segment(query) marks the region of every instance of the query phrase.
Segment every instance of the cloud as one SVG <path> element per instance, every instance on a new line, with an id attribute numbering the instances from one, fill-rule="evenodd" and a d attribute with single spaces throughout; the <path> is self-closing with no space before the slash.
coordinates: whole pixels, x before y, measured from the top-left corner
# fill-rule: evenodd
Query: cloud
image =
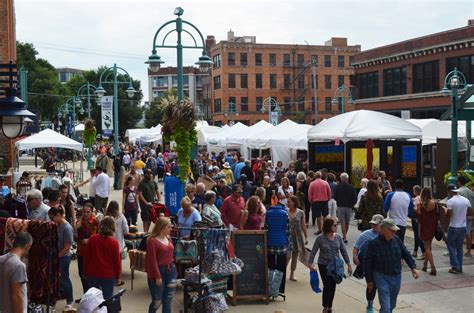
<path id="1" fill-rule="evenodd" d="M 349 44 L 361 44 L 363 49 L 367 49 L 454 28 L 465 26 L 474 13 L 474 6 L 471 1 L 374 1 L 222 1 L 218 2 L 196 1 L 180 1 L 184 11 L 183 18 L 191 22 L 199 28 L 204 36 L 215 34 L 217 41 L 225 39 L 228 30 L 232 29 L 236 35 L 256 35 L 258 43 L 265 43 L 314 44 L 322 44 L 331 37 L 347 37 Z M 34 43 L 41 56 L 57 67 L 65 66 L 86 69 L 96 68 L 101 65 L 111 66 L 116 63 L 123 67 L 135 78 L 141 80 L 145 98 L 148 99 L 146 66 L 144 62 L 151 52 L 153 35 L 162 24 L 175 18 L 173 13 L 177 1 L 120 1 L 104 0 L 100 1 L 86 0 L 79 1 L 65 0 L 38 1 L 34 0 L 16 0 L 17 40 Z M 176 66 L 176 49 L 158 49 L 167 66 Z M 185 65 L 192 65 L 201 54 L 198 50 L 184 50 Z M 167 42 L 172 46 L 176 42 L 171 36 Z"/>

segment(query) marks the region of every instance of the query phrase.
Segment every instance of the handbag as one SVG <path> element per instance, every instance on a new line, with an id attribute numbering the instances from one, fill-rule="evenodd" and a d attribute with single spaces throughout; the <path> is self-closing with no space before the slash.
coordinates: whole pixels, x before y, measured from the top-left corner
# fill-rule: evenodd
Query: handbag
<path id="1" fill-rule="evenodd" d="M 278 297 L 279 293 L 280 286 L 283 278 L 283 272 L 280 271 L 275 269 L 271 269 L 269 270 L 268 271 L 268 283 L 269 281 L 268 292 L 270 297 Z"/>
<path id="2" fill-rule="evenodd" d="M 434 236 L 437 241 L 442 241 L 444 237 L 444 233 L 439 222 L 439 218 L 436 226 L 435 233 L 435 235 Z M 438 203 L 436 203 L 437 211 L 437 216 L 439 216 L 439 207 Z"/>
<path id="3" fill-rule="evenodd" d="M 195 240 L 178 240 L 175 247 L 175 257 L 176 263 L 188 263 L 197 264 L 198 260 L 198 250 L 197 241 Z"/>

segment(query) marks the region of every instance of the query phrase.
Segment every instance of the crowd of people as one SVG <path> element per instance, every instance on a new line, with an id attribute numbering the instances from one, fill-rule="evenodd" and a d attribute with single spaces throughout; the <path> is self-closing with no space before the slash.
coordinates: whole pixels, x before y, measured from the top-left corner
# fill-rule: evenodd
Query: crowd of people
<path id="1" fill-rule="evenodd" d="M 192 162 L 192 171 L 175 218 L 179 238 L 189 238 L 192 224 L 203 221 L 232 230 L 268 230 L 269 242 L 280 242 L 277 246 L 269 244 L 269 253 L 283 258 L 284 267 L 291 263 L 289 279 L 297 282 L 296 269 L 298 260 L 302 260 L 311 271 L 318 271 L 323 285 L 323 312 L 331 312 L 337 284 L 342 280 L 346 263 L 348 276 L 353 273 L 347 248 L 351 220 L 355 217 L 360 234 L 354 245 L 352 261 L 356 267 L 354 274 L 359 278 L 366 277 L 367 312 L 374 312 L 373 303 L 377 289 L 382 312 L 393 312 L 401 282 L 401 259 L 405 260 L 415 278 L 419 277 L 414 258 L 423 260 L 422 272 L 430 266 L 430 275 L 437 275 L 432 252 L 432 241 L 440 232 L 448 247 L 452 275 L 462 273 L 463 247 L 464 237 L 468 237 L 466 256 L 470 256 L 472 239 L 471 233 L 474 193 L 466 187 L 467 179 L 462 176 L 458 177 L 458 185 L 448 185 L 449 198 L 445 206 L 436 202 L 429 187 L 415 186 L 410 195 L 401 179 L 396 179 L 392 185 L 384 171 L 379 171 L 374 179 L 361 179 L 359 191 L 353 185 L 347 173 L 336 173 L 323 169 L 311 171 L 304 156 L 284 167 L 282 162 L 264 157 L 252 161 L 243 159 L 238 152 L 202 153 Z M 61 293 L 69 307 L 73 304 L 73 292 L 69 272 L 74 247 L 77 246 L 77 263 L 84 294 L 90 286 L 101 289 L 105 298 L 112 296 L 114 288 L 125 283 L 121 280 L 122 261 L 126 256 L 124 238 L 137 223 L 139 215 L 145 232 L 151 234 L 147 243 L 148 284 L 152 300 L 148 312 L 156 312 L 161 305 L 163 312 L 171 312 L 171 300 L 175 290 L 177 273 L 173 258 L 173 243 L 169 236 L 173 225 L 169 219 L 160 216 L 151 231 L 150 208 L 163 199 L 157 183 L 167 175 L 177 175 L 178 169 L 176 153 L 161 151 L 161 147 L 140 149 L 135 146 L 120 145 L 120 150 L 116 154 L 105 146 L 97 147 L 98 155 L 90 178 L 73 186 L 59 181 L 59 186 L 44 184 L 42 190 L 32 189 L 26 195 L 29 219 L 51 221 L 58 225 Z M 17 237 L 19 242 L 10 253 L 0 258 L 0 268 L 12 268 L 31 243 L 26 235 Z M 89 182 L 88 201 L 77 211 L 77 196 L 70 192 Z M 405 245 L 405 234 L 410 219 L 416 241 L 411 254 Z M 312 226 L 316 237 L 311 252 L 307 255 L 308 233 Z M 121 201 L 110 201 L 111 186 L 123 192 Z M 277 211 L 286 216 L 286 234 L 274 217 Z M 17 266 L 18 272 L 11 278 L 14 283 L 24 282 L 23 267 Z M 449 228 L 440 227 L 439 218 L 442 213 L 449 218 Z M 54 162 L 47 162 L 49 172 L 54 174 Z M 336 232 L 339 224 L 342 231 Z M 12 253 L 18 256 L 10 259 Z"/>

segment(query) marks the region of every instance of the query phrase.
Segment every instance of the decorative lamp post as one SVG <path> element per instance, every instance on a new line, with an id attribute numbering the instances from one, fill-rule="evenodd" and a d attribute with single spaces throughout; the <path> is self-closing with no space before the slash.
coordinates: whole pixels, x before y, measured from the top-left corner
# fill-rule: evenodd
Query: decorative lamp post
<path id="1" fill-rule="evenodd" d="M 228 105 L 227 109 L 224 112 L 224 116 L 227 117 L 239 116 L 239 111 L 237 110 L 237 106 L 235 103 L 231 102 Z M 229 123 L 230 126 L 234 125 L 235 122 L 232 120 L 230 120 Z"/>
<path id="2" fill-rule="evenodd" d="M 136 91 L 133 87 L 132 83 L 132 79 L 128 72 L 124 69 L 114 64 L 113 67 L 109 67 L 102 72 L 99 79 L 99 86 L 96 88 L 95 93 L 98 98 L 100 98 L 105 95 L 106 91 L 102 85 L 105 84 L 113 84 L 114 91 L 113 92 L 113 111 L 114 133 L 114 153 L 118 153 L 119 149 L 118 136 L 118 85 L 121 84 L 128 85 L 126 92 L 128 97 L 131 98 L 135 95 Z M 122 72 L 125 81 L 119 81 L 119 71 Z M 125 78 L 128 77 L 128 80 Z"/>
<path id="3" fill-rule="evenodd" d="M 24 101 L 17 97 L 17 74 L 14 70 L 17 66 L 11 62 L 7 64 L 0 64 L 0 78 L 5 84 L 0 87 L 0 123 L 3 134 L 8 138 L 12 139 L 23 135 L 26 128 L 27 120 L 25 119 L 34 117 L 36 115 L 26 109 L 26 104 Z M 7 69 L 7 71 L 2 71 L 3 69 Z"/>
<path id="4" fill-rule="evenodd" d="M 152 54 L 145 63 L 149 65 L 150 72 L 158 72 L 161 66 L 164 62 L 157 53 L 157 48 L 171 48 L 176 49 L 177 53 L 178 101 L 181 103 L 184 99 L 183 58 L 183 49 L 202 49 L 202 55 L 195 64 L 198 65 L 202 73 L 209 73 L 213 63 L 207 53 L 205 40 L 198 28 L 189 22 L 180 18 L 184 11 L 181 7 L 177 7 L 173 13 L 178 16 L 175 20 L 171 20 L 162 25 L 155 34 L 153 41 Z M 160 32 L 165 26 L 175 23 L 175 28 L 166 33 L 161 43 L 157 43 L 157 39 Z M 195 46 L 183 46 L 182 41 L 182 34 L 183 32 L 187 33 L 193 40 Z M 167 38 L 172 32 L 177 32 L 177 46 L 170 45 L 166 45 L 165 42 Z M 187 24 L 199 34 L 202 44 L 199 46 L 193 35 L 187 30 L 182 27 Z"/>
<path id="5" fill-rule="evenodd" d="M 91 97 L 94 96 L 95 92 L 97 88 L 93 85 L 88 82 L 87 83 L 78 88 L 77 95 L 77 100 L 78 104 L 82 104 L 82 100 L 80 99 L 86 99 L 87 101 L 87 117 L 91 119 Z M 101 99 L 96 99 L 99 100 Z"/>
<path id="6" fill-rule="evenodd" d="M 457 179 L 458 161 L 458 119 L 459 109 L 457 103 L 459 99 L 459 88 L 463 89 L 467 83 L 465 76 L 455 68 L 445 76 L 443 89 L 441 91 L 443 95 L 448 96 L 451 94 L 452 104 L 451 127 L 451 175 L 448 179 L 448 184 L 456 184 Z M 468 131 L 466 134 L 468 140 L 467 155 L 466 163 L 470 163 L 471 127 L 471 121 L 466 121 L 466 130 Z"/>
<path id="7" fill-rule="evenodd" d="M 281 114 L 281 110 L 279 105 L 277 101 L 272 97 L 269 97 L 264 100 L 262 104 L 261 113 L 265 113 L 267 107 L 268 111 L 268 118 L 269 118 L 268 122 L 275 126 L 277 125 L 279 121 L 279 117 Z M 273 115 L 272 117 L 272 112 L 277 112 Z"/>
<path id="8" fill-rule="evenodd" d="M 62 117 L 64 113 L 67 117 L 67 113 L 71 112 L 72 114 L 72 129 L 69 131 L 70 135 L 75 134 L 76 118 L 76 113 L 75 108 L 78 103 L 77 98 L 75 97 L 70 97 L 58 110 L 58 118 L 62 118 Z M 82 111 L 83 113 L 83 109 L 81 107 Z"/>
<path id="9" fill-rule="evenodd" d="M 349 99 L 347 104 L 352 105 L 353 103 L 353 98 L 352 93 L 349 88 L 345 87 L 345 86 L 343 83 L 341 86 L 337 88 L 334 94 L 332 102 L 333 105 L 338 105 L 339 101 L 338 100 L 339 97 L 341 97 L 341 113 L 345 113 L 345 93 L 347 90 Z"/>

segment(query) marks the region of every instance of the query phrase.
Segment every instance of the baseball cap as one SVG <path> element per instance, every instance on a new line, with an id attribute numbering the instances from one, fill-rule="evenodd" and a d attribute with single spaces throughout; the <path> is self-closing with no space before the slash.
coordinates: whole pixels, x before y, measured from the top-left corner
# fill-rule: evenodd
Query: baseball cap
<path id="1" fill-rule="evenodd" d="M 447 190 L 450 191 L 454 192 L 458 192 L 458 190 L 455 184 L 450 184 L 447 186 Z"/>
<path id="2" fill-rule="evenodd" d="M 392 219 L 386 218 L 388 219 L 384 219 L 381 223 L 381 227 L 386 228 L 388 228 L 394 231 L 398 231 L 399 229 L 399 228 L 396 224 Z"/>
<path id="3" fill-rule="evenodd" d="M 376 224 L 375 225 L 381 224 L 384 219 L 383 215 L 379 214 L 374 214 L 370 222 L 368 223 L 372 224 Z"/>

